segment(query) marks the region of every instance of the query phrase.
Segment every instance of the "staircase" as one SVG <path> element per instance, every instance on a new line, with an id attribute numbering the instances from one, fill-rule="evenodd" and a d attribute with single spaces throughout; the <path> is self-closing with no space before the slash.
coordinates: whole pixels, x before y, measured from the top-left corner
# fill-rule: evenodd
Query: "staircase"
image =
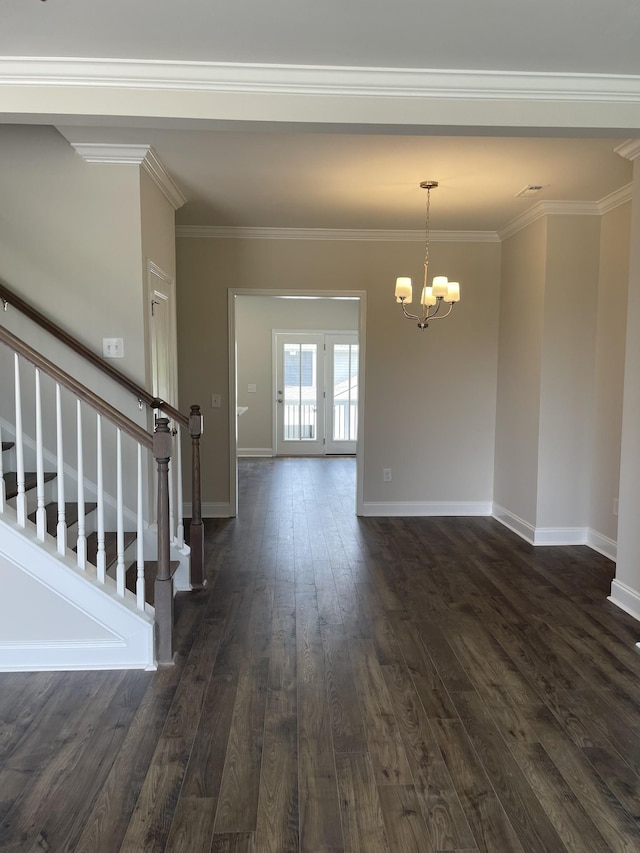
<path id="1" fill-rule="evenodd" d="M 154 412 L 155 430 L 150 433 L 0 325 L 0 489 L 0 575 L 4 583 L 0 601 L 0 670 L 147 668 L 173 662 L 173 593 L 202 586 L 202 522 L 199 510 L 199 439 L 202 427 L 199 407 L 193 405 L 187 417 L 124 378 L 123 384 Z M 185 545 L 182 510 L 181 430 L 186 425 L 192 442 L 193 515 L 191 535 L 195 550 Z M 7 288 L 0 283 L 0 298 L 6 300 Z M 108 364 L 105 369 L 112 380 L 117 373 Z M 10 373 L 14 373 L 12 394 L 7 387 Z M 47 331 L 57 328 L 46 320 Z"/>

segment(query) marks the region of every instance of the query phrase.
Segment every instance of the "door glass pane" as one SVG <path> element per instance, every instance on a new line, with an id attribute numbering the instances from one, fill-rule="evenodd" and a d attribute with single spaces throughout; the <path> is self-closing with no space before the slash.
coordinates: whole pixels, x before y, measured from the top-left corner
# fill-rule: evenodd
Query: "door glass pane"
<path id="1" fill-rule="evenodd" d="M 317 344 L 284 344 L 284 441 L 294 441 L 317 440 Z"/>
<path id="2" fill-rule="evenodd" d="M 356 441 L 357 433 L 358 367 L 358 344 L 333 344 L 333 441 Z"/>

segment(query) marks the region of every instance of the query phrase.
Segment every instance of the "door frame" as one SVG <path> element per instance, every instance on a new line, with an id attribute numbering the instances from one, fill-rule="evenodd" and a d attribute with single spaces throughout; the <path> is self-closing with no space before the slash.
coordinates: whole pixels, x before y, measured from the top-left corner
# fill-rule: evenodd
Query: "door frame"
<path id="1" fill-rule="evenodd" d="M 361 290 L 324 290 L 228 288 L 228 352 L 229 374 L 229 503 L 230 516 L 237 516 L 238 510 L 237 414 L 237 352 L 235 296 L 249 296 L 350 297 L 359 299 L 359 317 L 358 328 L 359 350 L 359 375 L 358 426 L 356 461 L 356 482 L 355 511 L 358 516 L 363 515 L 364 469 L 365 448 L 364 442 L 366 329 L 366 315 L 367 293 Z"/>

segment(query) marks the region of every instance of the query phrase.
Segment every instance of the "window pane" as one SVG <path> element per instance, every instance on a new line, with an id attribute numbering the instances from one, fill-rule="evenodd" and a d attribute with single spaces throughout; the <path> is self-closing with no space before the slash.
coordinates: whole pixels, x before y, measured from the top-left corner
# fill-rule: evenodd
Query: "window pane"
<path id="1" fill-rule="evenodd" d="M 313 344 L 284 344 L 284 439 L 291 441 L 316 440 L 317 372 L 317 346 Z"/>

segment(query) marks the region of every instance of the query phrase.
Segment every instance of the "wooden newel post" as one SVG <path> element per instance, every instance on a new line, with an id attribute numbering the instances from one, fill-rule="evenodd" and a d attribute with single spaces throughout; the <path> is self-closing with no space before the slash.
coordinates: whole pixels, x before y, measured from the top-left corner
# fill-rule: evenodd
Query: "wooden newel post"
<path id="1" fill-rule="evenodd" d="M 173 624 L 174 620 L 173 609 L 174 598 L 173 593 L 173 582 L 170 569 L 169 489 L 168 484 L 168 470 L 172 444 L 172 435 L 169 429 L 167 418 L 157 418 L 153 442 L 153 453 L 157 463 L 158 482 L 157 489 L 157 519 L 158 551 L 157 560 L 158 566 L 155 584 L 156 655 L 159 665 L 173 664 Z"/>
<path id="2" fill-rule="evenodd" d="M 205 584 L 203 573 L 204 555 L 204 530 L 202 518 L 201 493 L 200 448 L 200 439 L 203 429 L 203 418 L 199 405 L 192 405 L 190 410 L 189 423 L 189 431 L 192 441 L 192 512 L 190 526 L 190 538 L 189 543 L 191 551 L 191 588 L 202 588 Z"/>

